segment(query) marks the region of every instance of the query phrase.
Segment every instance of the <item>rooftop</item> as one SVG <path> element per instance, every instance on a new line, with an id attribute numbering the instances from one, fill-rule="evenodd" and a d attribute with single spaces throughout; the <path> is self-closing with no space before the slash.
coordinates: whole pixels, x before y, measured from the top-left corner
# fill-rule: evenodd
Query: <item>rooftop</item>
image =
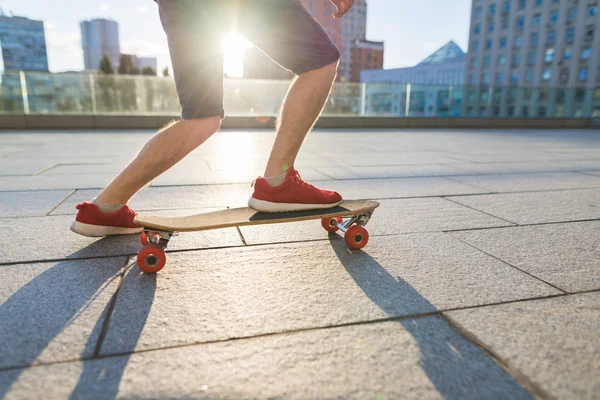
<path id="1" fill-rule="evenodd" d="M 420 62 L 417 66 L 429 65 L 445 63 L 451 61 L 465 57 L 465 53 L 454 41 L 450 41 L 439 49 Z"/>

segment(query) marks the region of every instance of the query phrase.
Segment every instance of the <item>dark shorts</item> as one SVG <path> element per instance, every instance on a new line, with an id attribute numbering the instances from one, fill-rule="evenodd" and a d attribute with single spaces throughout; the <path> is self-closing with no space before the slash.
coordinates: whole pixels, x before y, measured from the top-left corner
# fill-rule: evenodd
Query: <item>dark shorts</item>
<path id="1" fill-rule="evenodd" d="M 281 66 L 297 75 L 334 63 L 340 58 L 339 51 L 328 35 L 299 0 L 158 0 L 161 21 L 168 38 L 169 48 L 176 86 L 182 108 L 182 119 L 193 119 L 224 115 L 223 102 L 223 38 L 230 32 L 238 32 Z"/>

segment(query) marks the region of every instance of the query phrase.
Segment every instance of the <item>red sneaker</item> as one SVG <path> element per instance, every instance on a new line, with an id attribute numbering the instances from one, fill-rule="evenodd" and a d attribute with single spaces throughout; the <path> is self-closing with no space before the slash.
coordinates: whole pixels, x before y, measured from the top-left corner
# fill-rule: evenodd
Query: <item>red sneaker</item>
<path id="1" fill-rule="evenodd" d="M 76 217 L 70 228 L 72 231 L 85 236 L 98 237 L 110 235 L 131 234 L 142 232 L 143 228 L 133 223 L 134 218 L 137 214 L 127 205 L 122 206 L 119 210 L 111 213 L 104 213 L 94 204 L 85 202 L 76 206 L 79 211 Z"/>
<path id="2" fill-rule="evenodd" d="M 270 186 L 264 178 L 258 177 L 254 183 L 254 192 L 248 203 L 249 207 L 261 212 L 282 212 L 332 208 L 338 205 L 343 201 L 341 195 L 336 192 L 319 189 L 308 183 L 303 180 L 295 169 L 291 167 L 286 174 L 286 178 L 282 184 L 274 187 Z"/>

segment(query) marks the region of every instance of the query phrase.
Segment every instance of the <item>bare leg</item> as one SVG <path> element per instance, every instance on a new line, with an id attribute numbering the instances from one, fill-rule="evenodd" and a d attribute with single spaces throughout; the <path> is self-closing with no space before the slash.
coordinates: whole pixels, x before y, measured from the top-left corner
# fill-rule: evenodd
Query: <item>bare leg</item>
<path id="1" fill-rule="evenodd" d="M 170 168 L 205 141 L 220 128 L 220 116 L 202 119 L 190 120 L 181 120 L 161 130 L 147 142 L 138 155 L 96 198 L 99 202 L 111 204 L 126 204 L 133 195 L 149 182 Z"/>
<path id="2" fill-rule="evenodd" d="M 284 101 L 278 120 L 276 137 L 266 169 L 264 176 L 268 177 L 282 174 L 293 165 L 300 148 L 305 137 L 312 128 L 322 111 L 329 94 L 336 75 L 338 62 L 336 62 L 315 70 L 299 75 L 292 84 Z"/>

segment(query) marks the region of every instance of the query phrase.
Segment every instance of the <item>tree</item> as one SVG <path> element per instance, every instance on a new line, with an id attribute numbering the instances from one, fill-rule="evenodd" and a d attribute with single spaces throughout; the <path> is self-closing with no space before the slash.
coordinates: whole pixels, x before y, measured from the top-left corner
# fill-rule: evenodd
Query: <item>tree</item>
<path id="1" fill-rule="evenodd" d="M 164 77 L 168 77 L 170 76 L 169 69 L 168 67 L 165 67 L 162 72 Z"/>
<path id="2" fill-rule="evenodd" d="M 144 66 L 141 72 L 142 75 L 152 76 L 156 76 L 157 74 L 157 72 L 150 66 Z"/>
<path id="3" fill-rule="evenodd" d="M 99 72 L 107 75 L 114 74 L 114 69 L 112 65 L 111 60 L 108 55 L 104 54 L 101 60 L 99 67 Z"/>
<path id="4" fill-rule="evenodd" d="M 123 74 L 130 75 L 137 75 L 139 74 L 139 70 L 137 67 L 133 62 L 131 55 L 125 54 L 121 54 L 120 56 L 118 72 L 123 75 Z"/>

